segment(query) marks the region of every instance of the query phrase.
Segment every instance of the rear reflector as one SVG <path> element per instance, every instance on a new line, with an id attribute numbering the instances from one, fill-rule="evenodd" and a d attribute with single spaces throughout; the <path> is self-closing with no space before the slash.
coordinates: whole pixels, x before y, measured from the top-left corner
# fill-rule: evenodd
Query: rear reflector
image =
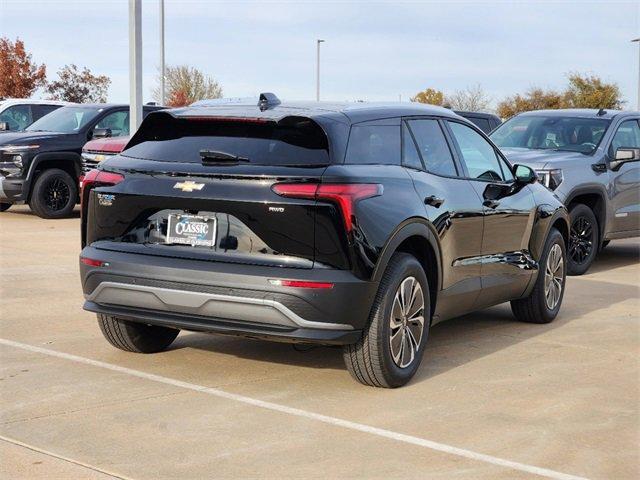
<path id="1" fill-rule="evenodd" d="M 269 282 L 273 285 L 290 287 L 301 288 L 324 289 L 329 289 L 333 288 L 334 284 L 326 282 L 303 281 L 295 280 L 288 280 L 270 279 Z"/>
<path id="2" fill-rule="evenodd" d="M 80 260 L 83 264 L 94 267 L 98 267 L 109 266 L 109 262 L 104 262 L 100 260 L 93 259 L 85 257 L 80 257 Z"/>
<path id="3" fill-rule="evenodd" d="M 382 185 L 378 184 L 357 184 L 353 183 L 337 184 L 285 183 L 279 183 L 272 186 L 272 190 L 277 194 L 284 197 L 326 200 L 337 204 L 340 208 L 343 218 L 346 230 L 349 234 L 353 228 L 353 211 L 355 203 L 360 200 L 377 196 L 382 195 L 383 191 Z"/>

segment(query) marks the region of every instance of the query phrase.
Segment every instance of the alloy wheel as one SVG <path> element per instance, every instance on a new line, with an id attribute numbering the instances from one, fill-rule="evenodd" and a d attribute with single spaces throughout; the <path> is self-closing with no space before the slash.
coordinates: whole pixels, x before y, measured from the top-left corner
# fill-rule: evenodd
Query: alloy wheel
<path id="1" fill-rule="evenodd" d="M 61 210 L 68 204 L 71 194 L 70 189 L 66 182 L 62 179 L 53 177 L 47 184 L 44 189 L 45 206 L 50 210 L 55 211 Z"/>
<path id="2" fill-rule="evenodd" d="M 564 279 L 564 263 L 561 246 L 556 243 L 552 247 L 548 255 L 546 264 L 544 284 L 546 305 L 549 310 L 554 310 L 558 304 L 560 300 L 562 292 Z"/>
<path id="3" fill-rule="evenodd" d="M 395 364 L 401 368 L 407 368 L 416 358 L 422 340 L 424 325 L 424 297 L 421 285 L 416 278 L 411 276 L 402 281 L 395 294 L 390 317 L 390 334 L 389 341 L 392 357 Z"/>
<path id="4" fill-rule="evenodd" d="M 581 216 L 575 219 L 571 227 L 569 246 L 569 254 L 572 261 L 576 264 L 584 264 L 590 257 L 594 247 L 594 235 L 595 231 L 593 225 L 589 219 Z"/>

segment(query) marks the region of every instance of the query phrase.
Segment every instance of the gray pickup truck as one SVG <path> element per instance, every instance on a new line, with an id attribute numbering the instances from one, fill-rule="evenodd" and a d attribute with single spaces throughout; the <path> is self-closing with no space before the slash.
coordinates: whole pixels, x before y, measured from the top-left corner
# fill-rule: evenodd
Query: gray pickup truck
<path id="1" fill-rule="evenodd" d="M 568 258 L 568 272 L 579 276 L 587 271 L 598 253 L 610 240 L 640 236 L 640 112 L 582 109 L 531 111 L 514 116 L 491 133 L 490 137 L 512 163 L 525 164 L 536 170 L 540 181 L 557 195 L 569 209 L 571 217 L 571 227 Z"/>

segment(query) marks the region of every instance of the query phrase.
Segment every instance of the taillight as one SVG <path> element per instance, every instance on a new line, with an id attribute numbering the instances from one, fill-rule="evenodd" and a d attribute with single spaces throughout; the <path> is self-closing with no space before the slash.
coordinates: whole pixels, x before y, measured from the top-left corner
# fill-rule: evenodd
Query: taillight
<path id="1" fill-rule="evenodd" d="M 125 177 L 121 174 L 97 169 L 93 169 L 86 173 L 86 174 L 82 180 L 81 193 L 81 203 L 85 202 L 85 191 L 87 192 L 92 188 L 98 186 L 110 186 L 115 185 L 123 181 Z"/>
<path id="2" fill-rule="evenodd" d="M 109 266 L 109 262 L 104 262 L 100 260 L 88 258 L 86 257 L 80 257 L 80 262 L 86 265 L 94 267 L 98 267 Z"/>
<path id="3" fill-rule="evenodd" d="M 353 211 L 355 203 L 360 200 L 377 196 L 382 195 L 383 191 L 382 185 L 378 184 L 351 183 L 335 184 L 283 183 L 279 183 L 272 186 L 272 190 L 277 194 L 284 197 L 326 200 L 336 204 L 340 207 L 346 231 L 349 233 L 353 230 Z"/>
<path id="4" fill-rule="evenodd" d="M 312 281 L 288 280 L 274 279 L 270 279 L 269 282 L 273 285 L 290 287 L 299 288 L 324 289 L 329 289 L 333 288 L 334 284 L 333 283 Z"/>

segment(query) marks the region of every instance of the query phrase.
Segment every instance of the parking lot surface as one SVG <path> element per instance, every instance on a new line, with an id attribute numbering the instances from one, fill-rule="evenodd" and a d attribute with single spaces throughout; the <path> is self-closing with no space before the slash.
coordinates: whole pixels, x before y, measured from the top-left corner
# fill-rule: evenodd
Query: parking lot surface
<path id="1" fill-rule="evenodd" d="M 516 323 L 507 304 L 437 325 L 432 331 L 423 363 L 415 379 L 404 388 L 393 390 L 367 388 L 353 381 L 343 366 L 340 349 L 322 347 L 299 352 L 290 345 L 183 332 L 168 352 L 152 355 L 129 354 L 110 347 L 100 333 L 94 316 L 80 309 L 83 301 L 78 274 L 79 218 L 47 222 L 31 214 L 26 207 L 15 207 L 0 216 L 0 388 L 2 412 L 0 419 L 0 478 L 293 478 L 450 478 L 461 479 L 568 478 L 640 479 L 640 241 L 611 242 L 586 276 L 569 278 L 561 315 L 550 326 Z"/>

